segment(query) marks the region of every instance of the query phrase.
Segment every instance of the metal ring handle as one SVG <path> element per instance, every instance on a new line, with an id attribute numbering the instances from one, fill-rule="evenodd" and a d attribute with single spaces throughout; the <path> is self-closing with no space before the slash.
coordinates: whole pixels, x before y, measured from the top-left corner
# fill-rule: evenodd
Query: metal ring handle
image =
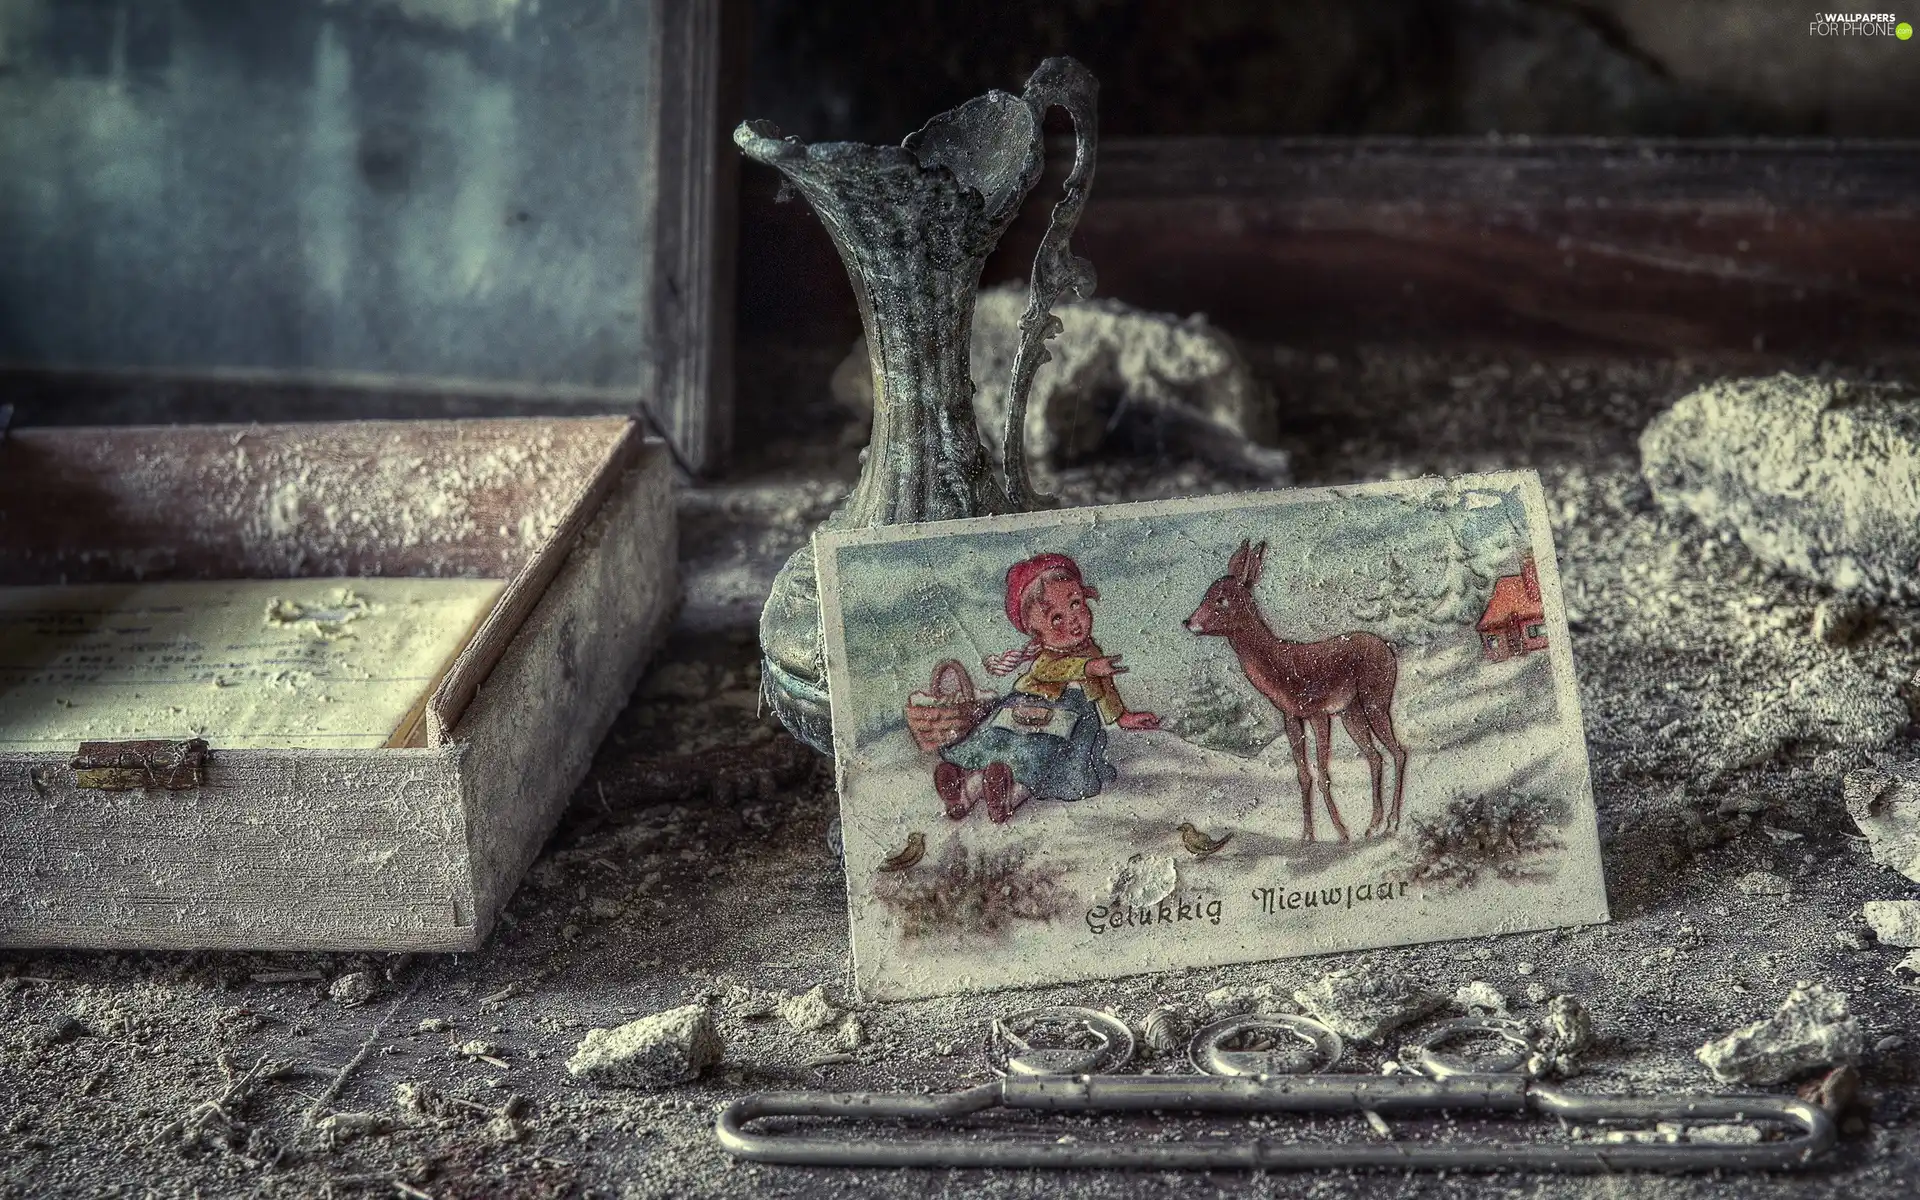
<path id="1" fill-rule="evenodd" d="M 1464 1075 L 1505 1074 L 1524 1070 L 1525 1065 L 1538 1049 L 1534 1035 L 1524 1022 L 1501 1018 L 1461 1018 L 1443 1022 L 1407 1043 L 1407 1047 L 1415 1051 L 1417 1069 L 1430 1078 L 1440 1080 Z M 1488 1061 L 1471 1061 L 1460 1055 L 1442 1055 L 1436 1048 L 1444 1043 L 1477 1033 L 1491 1034 L 1509 1043 L 1512 1048 L 1504 1055 Z"/>
<path id="2" fill-rule="evenodd" d="M 1135 1039 L 1128 1025 L 1110 1012 L 1077 1006 L 1048 1006 L 1018 1012 L 995 1020 L 990 1024 L 986 1052 L 989 1068 L 999 1076 L 1068 1076 L 1114 1072 L 1131 1062 L 1135 1053 Z M 1100 1044 L 1091 1048 L 1031 1046 L 1024 1036 L 1045 1023 L 1075 1025 L 1096 1037 Z"/>
<path id="3" fill-rule="evenodd" d="M 1197 1031 L 1189 1042 L 1188 1057 L 1196 1069 L 1207 1074 L 1223 1076 L 1258 1076 L 1322 1072 L 1331 1068 L 1344 1056 L 1344 1043 L 1337 1033 L 1321 1022 L 1309 1017 L 1290 1014 L 1234 1015 L 1214 1022 Z M 1228 1050 L 1221 1044 L 1235 1036 L 1262 1030 L 1278 1030 L 1311 1046 L 1323 1060 L 1305 1071 L 1276 1062 L 1272 1050 Z"/>

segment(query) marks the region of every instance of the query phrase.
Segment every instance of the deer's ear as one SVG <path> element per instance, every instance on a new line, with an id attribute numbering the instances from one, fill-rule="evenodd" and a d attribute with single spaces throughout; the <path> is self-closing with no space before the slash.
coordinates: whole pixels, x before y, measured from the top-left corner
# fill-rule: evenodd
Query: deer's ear
<path id="1" fill-rule="evenodd" d="M 1250 552 L 1250 539 L 1244 539 L 1239 547 L 1231 557 L 1229 563 L 1229 575 L 1244 583 L 1244 576 Z"/>
<path id="2" fill-rule="evenodd" d="M 1260 577 L 1267 544 L 1264 540 L 1249 552 L 1245 583 L 1250 588 L 1257 583 Z"/>

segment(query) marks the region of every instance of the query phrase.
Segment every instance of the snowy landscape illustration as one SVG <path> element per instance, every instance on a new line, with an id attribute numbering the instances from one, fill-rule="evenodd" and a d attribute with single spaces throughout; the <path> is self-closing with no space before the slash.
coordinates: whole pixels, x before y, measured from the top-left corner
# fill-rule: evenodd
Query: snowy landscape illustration
<path id="1" fill-rule="evenodd" d="M 883 1000 L 1606 920 L 1597 833 L 1558 580 L 1536 476 L 1517 473 L 1073 510 L 820 536 L 818 540 L 857 979 L 864 995 Z"/>

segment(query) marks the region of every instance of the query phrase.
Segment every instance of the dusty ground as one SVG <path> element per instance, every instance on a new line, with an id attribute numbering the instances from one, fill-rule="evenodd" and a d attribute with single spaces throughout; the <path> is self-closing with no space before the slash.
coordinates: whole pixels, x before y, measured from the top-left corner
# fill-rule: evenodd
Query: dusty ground
<path id="1" fill-rule="evenodd" d="M 1901 952 L 1843 945 L 1863 900 L 1915 895 L 1915 885 L 1870 863 L 1838 799 L 1839 774 L 1865 752 L 1795 744 L 1758 766 L 1717 774 L 1705 766 L 1744 713 L 1812 664 L 1844 656 L 1893 683 L 1920 662 L 1920 612 L 1884 610 L 1852 646 L 1827 647 L 1808 634 L 1816 590 L 1758 567 L 1740 550 L 1655 513 L 1638 475 L 1634 439 L 1646 419 L 1714 367 L 1611 361 L 1556 364 L 1381 354 L 1335 359 L 1274 350 L 1256 356 L 1276 390 L 1303 483 L 1522 466 L 1543 471 L 1563 556 L 1615 918 L 1609 926 L 1375 953 L 1367 957 L 1448 991 L 1479 978 L 1516 997 L 1531 983 L 1585 997 L 1603 1034 L 1583 1089 L 1706 1089 L 1692 1052 L 1703 1040 L 1770 1012 L 1797 979 L 1845 990 L 1875 1049 L 1864 1065 L 1872 1109 L 1839 1151 L 1808 1172 L 1755 1179 L 1311 1174 L 1299 1176 L 838 1172 L 734 1164 L 709 1131 L 716 1105 L 752 1089 L 799 1086 L 953 1089 L 985 1078 L 977 1046 L 991 1013 L 1063 1001 L 1108 1007 L 1136 1021 L 1160 1001 L 1191 1002 L 1224 983 L 1302 984 L 1355 955 L 862 1009 L 862 1042 L 844 1051 L 840 1026 L 803 1034 L 779 1020 L 721 1019 L 727 1059 L 705 1082 L 653 1094 L 580 1086 L 562 1068 L 584 1030 L 744 986 L 795 991 L 844 983 L 846 939 L 841 881 L 825 836 L 834 809 L 828 773 L 756 713 L 753 620 L 770 573 L 851 478 L 853 450 L 829 410 L 800 404 L 760 425 L 808 431 L 809 442 L 745 464 L 735 482 L 688 493 L 681 504 L 689 597 L 676 637 L 618 723 L 568 816 L 484 953 L 448 958 L 349 955 L 0 953 L 0 1189 L 11 1195 L 254 1196 L 1161 1195 L 1700 1196 L 1704 1194 L 1907 1196 L 1920 1169 L 1913 992 L 1888 970 Z M 1059 490 L 1076 502 L 1176 495 L 1246 483 L 1147 454 L 1067 471 Z M 1497 1137 L 1498 1124 L 1396 1122 L 1400 1137 Z M 1193 1136 L 1223 1123 L 1140 1120 L 1074 1130 Z M 372 973 L 375 995 L 352 1007 L 328 997 L 331 982 L 355 970 Z M 1734 882 L 1759 869 L 1787 879 L 1789 895 L 1748 894 Z M 804 366 L 822 381 L 837 352 L 814 362 L 761 361 L 765 378 Z M 1370 1137 L 1355 1119 L 1317 1127 L 1324 1136 Z M 1919 754 L 1910 730 L 1890 751 Z"/>

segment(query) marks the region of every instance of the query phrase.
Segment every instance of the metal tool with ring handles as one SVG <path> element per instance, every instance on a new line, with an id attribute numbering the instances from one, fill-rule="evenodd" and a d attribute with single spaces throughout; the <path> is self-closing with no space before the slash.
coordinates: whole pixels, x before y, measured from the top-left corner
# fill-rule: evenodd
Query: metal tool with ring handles
<path id="1" fill-rule="evenodd" d="M 728 1104 L 717 1121 L 717 1139 L 735 1157 L 759 1162 L 818 1166 L 976 1168 L 995 1167 L 1169 1170 L 1364 1168 L 1574 1172 L 1762 1170 L 1806 1166 L 1834 1143 L 1836 1127 L 1825 1109 L 1784 1095 L 1746 1094 L 1628 1096 L 1579 1093 L 1545 1085 L 1526 1071 L 1540 1044 L 1521 1022 L 1473 1018 L 1440 1023 L 1406 1044 L 1408 1071 L 1390 1076 L 1334 1072 L 1345 1048 L 1335 1032 L 1310 1017 L 1287 1015 L 1239 1016 L 1216 1022 L 1193 1034 L 1187 1057 L 1200 1074 L 1122 1075 L 1136 1047 L 1130 1028 L 1113 1014 L 1085 1008 L 1034 1009 L 994 1021 L 986 1048 L 996 1081 L 947 1095 L 809 1091 L 760 1093 Z M 1061 1113 L 1419 1114 L 1443 1112 L 1549 1116 L 1586 1124 L 1628 1123 L 1737 1124 L 1787 1131 L 1772 1141 L 1633 1144 L 1561 1142 L 1288 1142 L 1259 1138 L 1228 1142 L 1113 1140 L 1015 1140 L 976 1130 L 968 1137 L 835 1136 L 827 1132 L 783 1133 L 748 1129 L 754 1123 L 789 1117 L 841 1122 L 955 1122 L 996 1108 Z M 1445 1049 L 1470 1040 L 1483 1043 L 1478 1058 Z M 1484 1053 L 1489 1038 L 1499 1053 Z"/>

